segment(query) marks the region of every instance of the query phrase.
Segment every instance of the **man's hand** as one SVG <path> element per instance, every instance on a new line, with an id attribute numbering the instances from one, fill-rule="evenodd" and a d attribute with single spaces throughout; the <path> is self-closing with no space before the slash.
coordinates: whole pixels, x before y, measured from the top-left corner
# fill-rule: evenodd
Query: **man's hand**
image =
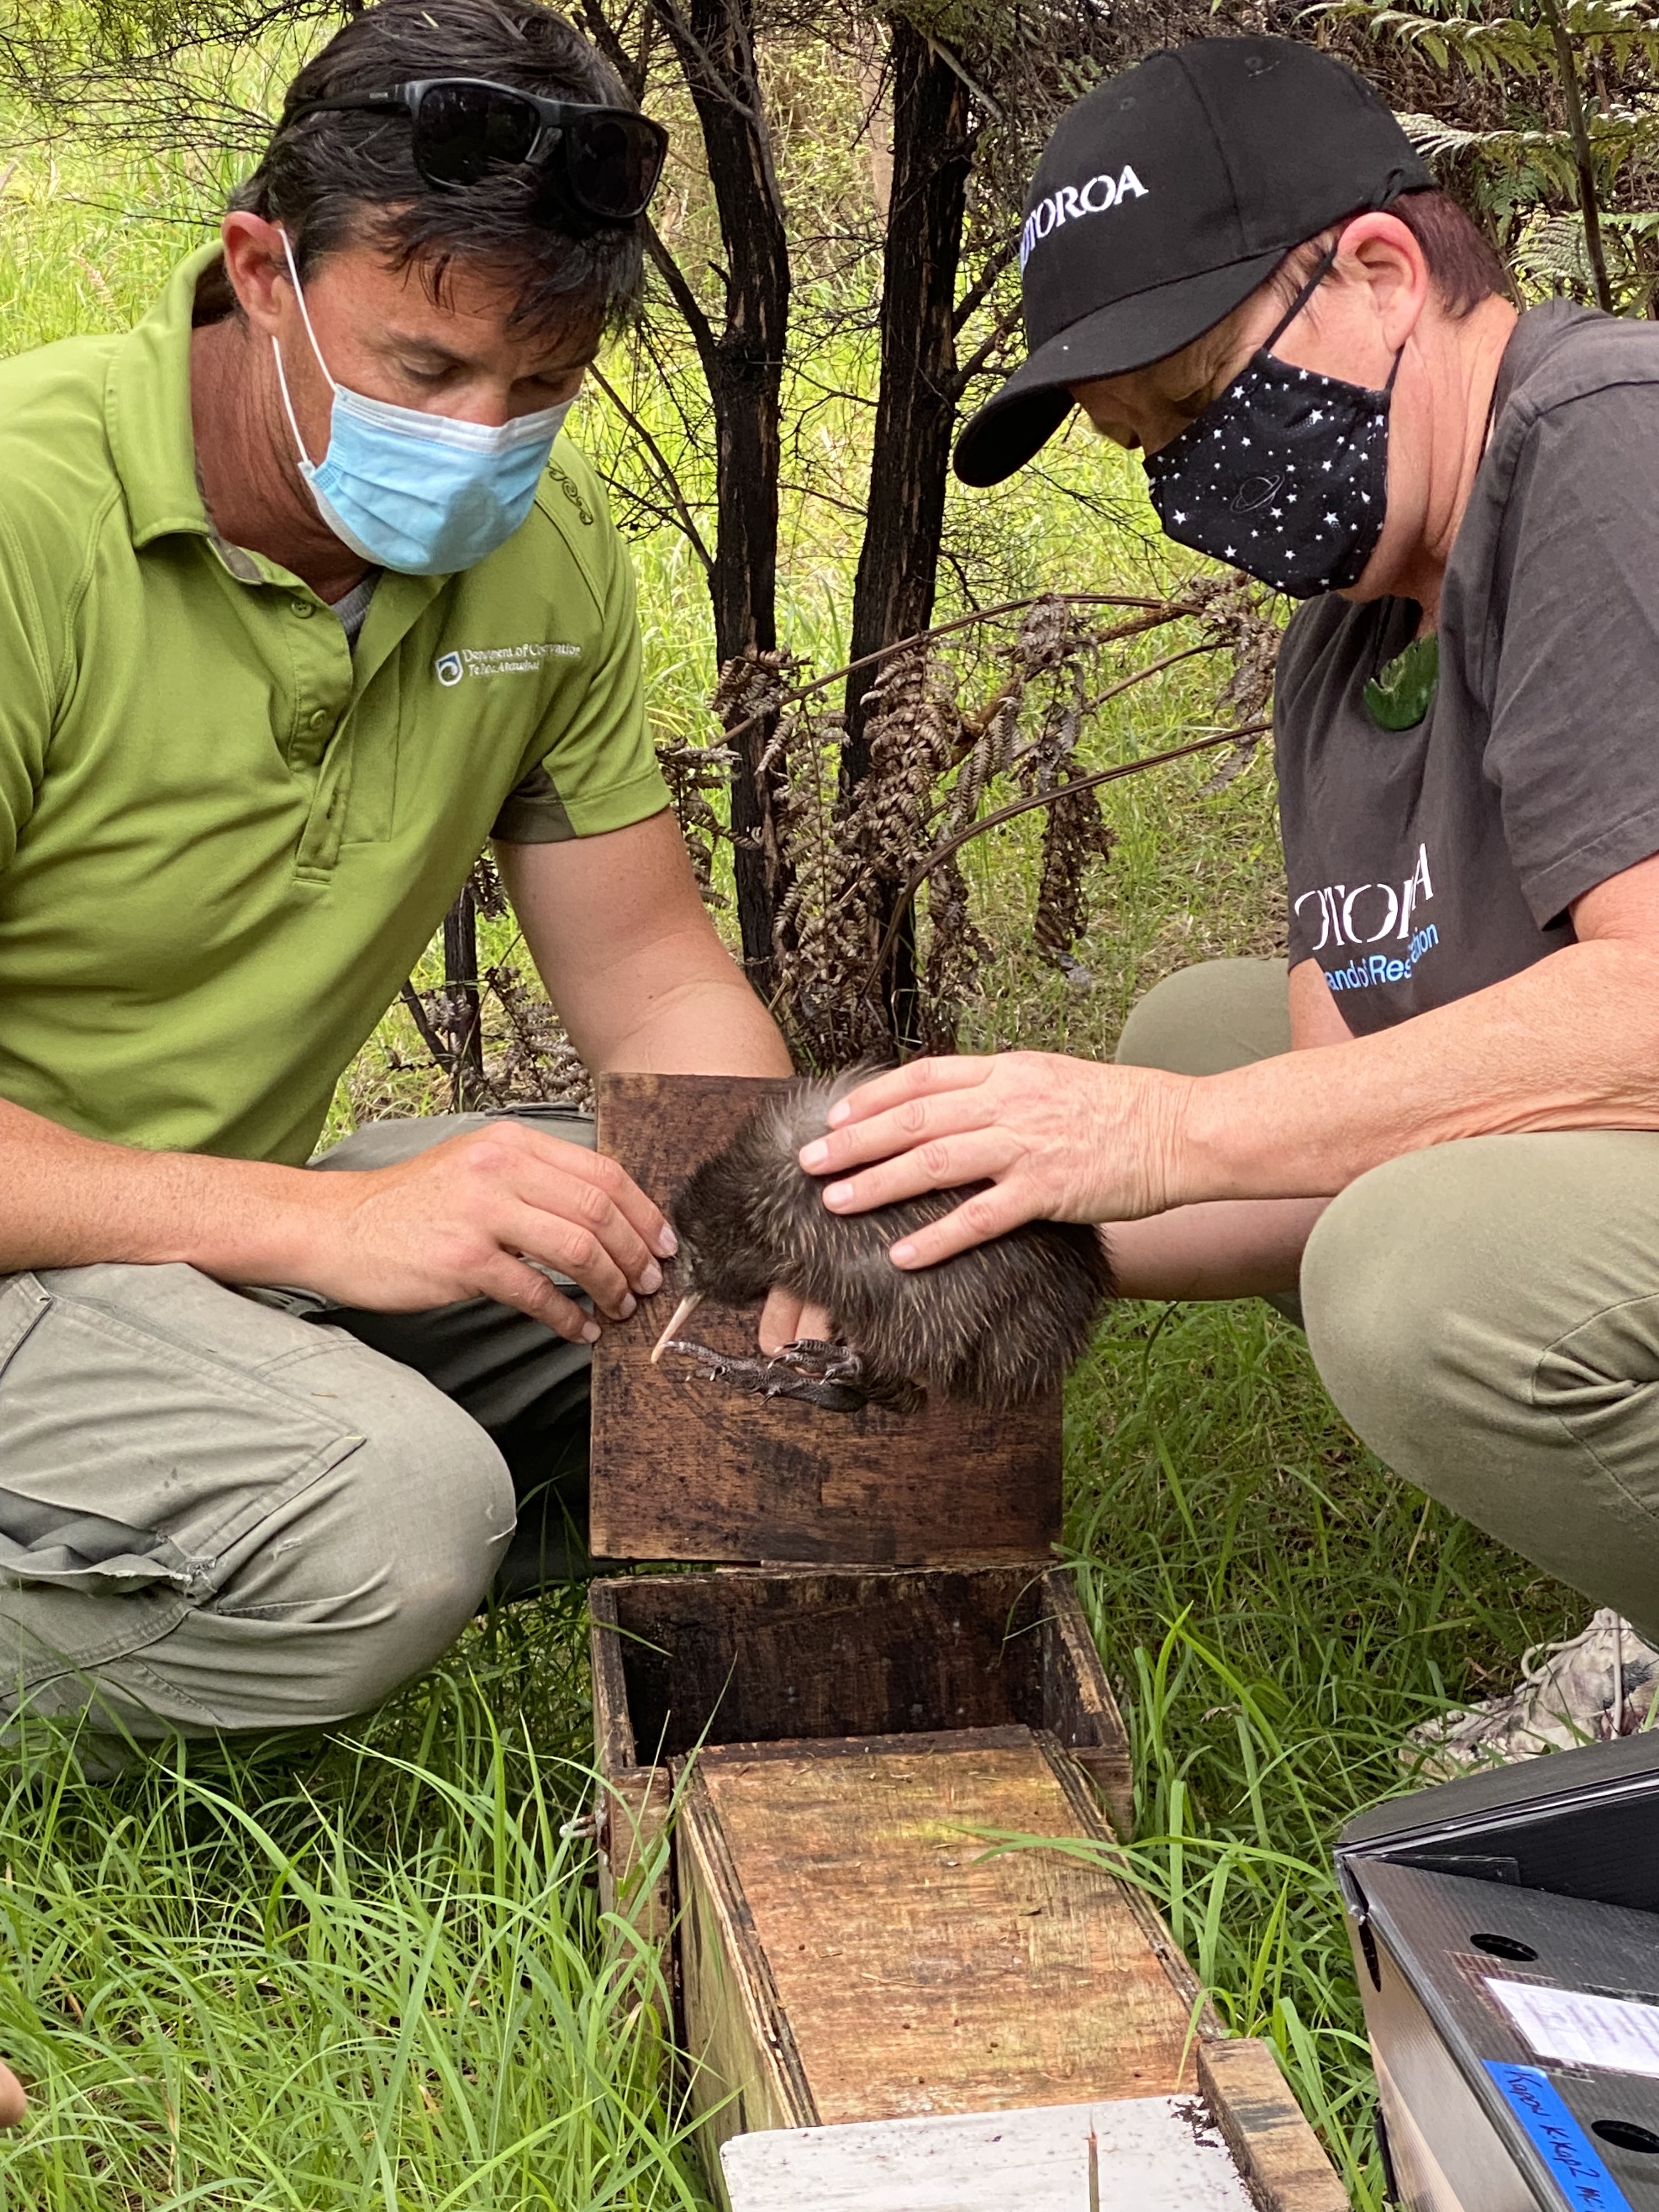
<path id="1" fill-rule="evenodd" d="M 892 1246 L 890 1256 L 898 1267 L 923 1267 L 1036 1218 L 1105 1221 L 1143 1217 L 1167 1206 L 1170 1162 L 1188 1080 L 1158 1071 L 1022 1052 L 981 1057 L 919 1060 L 861 1085 L 830 1110 L 830 1133 L 803 1148 L 799 1163 L 808 1172 L 829 1178 L 823 1202 L 834 1212 L 858 1212 L 938 1188 L 988 1182 L 945 1218 Z"/>
<path id="2" fill-rule="evenodd" d="M 763 1004 L 721 944 L 692 873 L 675 817 L 666 811 L 623 830 L 538 845 L 497 844 L 497 857 L 527 945 L 571 1038 L 590 1067 L 787 1076 L 791 1066 L 788 1050 Z M 760 1349 L 769 1356 L 799 1338 L 826 1335 L 830 1317 L 781 1290 L 773 1290 L 760 1322 Z"/>
<path id="3" fill-rule="evenodd" d="M 602 1313 L 620 1321 L 662 1283 L 659 1261 L 675 1250 L 674 1234 L 659 1212 L 615 1162 L 521 1122 L 505 1121 L 450 1139 L 403 1163 L 381 1170 L 318 1174 L 307 1179 L 326 1219 L 288 1279 L 350 1305 L 382 1311 L 412 1311 L 483 1296 L 518 1309 L 570 1340 L 597 1341 L 600 1326 L 531 1262 L 555 1268 L 582 1285 Z"/>
<path id="4" fill-rule="evenodd" d="M 761 1351 L 770 1358 L 791 1343 L 802 1340 L 823 1341 L 829 1339 L 833 1324 L 827 1310 L 807 1303 L 781 1286 L 775 1286 L 769 1295 L 758 1326 L 758 1340 Z"/>

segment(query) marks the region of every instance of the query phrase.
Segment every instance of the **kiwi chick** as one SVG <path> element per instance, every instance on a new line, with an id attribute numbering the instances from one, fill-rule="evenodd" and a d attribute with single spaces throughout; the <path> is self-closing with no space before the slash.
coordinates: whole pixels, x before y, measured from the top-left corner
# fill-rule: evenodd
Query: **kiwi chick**
<path id="1" fill-rule="evenodd" d="M 776 1284 L 830 1312 L 836 1336 L 859 1353 L 869 1396 L 902 1407 L 917 1404 L 918 1387 L 993 1409 L 1018 1405 L 1054 1387 L 1089 1341 L 1100 1307 L 1114 1292 L 1104 1242 L 1092 1225 L 1037 1221 L 921 1271 L 900 1271 L 887 1256 L 891 1243 L 951 1212 L 970 1190 L 940 1190 L 851 1216 L 830 1213 L 823 1204 L 823 1181 L 799 1169 L 799 1147 L 825 1132 L 830 1105 L 875 1071 L 866 1067 L 836 1079 L 799 1079 L 787 1095 L 762 1104 L 724 1148 L 691 1174 L 667 1209 L 679 1241 L 681 1304 L 661 1342 L 673 1338 L 692 1305 L 707 1295 L 736 1305 L 755 1303 Z"/>

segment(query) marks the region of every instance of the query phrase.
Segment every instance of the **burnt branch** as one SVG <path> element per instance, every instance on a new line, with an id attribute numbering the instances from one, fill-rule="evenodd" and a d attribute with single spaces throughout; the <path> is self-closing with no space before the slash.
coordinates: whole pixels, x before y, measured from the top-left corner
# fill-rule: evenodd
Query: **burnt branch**
<path id="1" fill-rule="evenodd" d="M 674 518 L 698 559 L 707 578 L 713 579 L 714 562 L 691 513 L 675 471 L 647 424 L 646 425 L 595 364 L 590 364 L 586 373 L 627 424 L 648 454 L 670 503 Z"/>

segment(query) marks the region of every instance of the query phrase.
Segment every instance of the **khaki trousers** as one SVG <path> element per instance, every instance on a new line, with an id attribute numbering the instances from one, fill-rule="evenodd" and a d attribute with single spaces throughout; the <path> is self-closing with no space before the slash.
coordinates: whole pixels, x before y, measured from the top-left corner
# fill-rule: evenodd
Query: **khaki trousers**
<path id="1" fill-rule="evenodd" d="M 0 1711 L 73 1718 L 111 1738 L 317 1727 L 366 1710 L 452 1643 L 490 1589 L 511 1597 L 585 1568 L 588 1350 L 489 1300 L 405 1316 L 349 1311 L 307 1292 L 236 1291 L 183 1266 L 102 1266 L 0 1277 Z M 488 1118 L 461 1115 L 374 1125 L 314 1164 L 322 1171 L 385 1166 Z M 517 1109 L 562 1137 L 592 1146 L 592 1121 L 562 1108 Z"/>
<path id="2" fill-rule="evenodd" d="M 1330 1204 L 1310 1238 L 1301 1273 L 1301 1299 L 1311 1352 L 1334 1401 L 1362 1438 L 1399 1474 L 1566 1583 L 1659 1636 L 1659 1133 L 1597 1132 L 1479 1137 L 1405 1155 L 1360 1177 Z M 1229 960 L 1187 969 L 1155 988 L 1130 1015 L 1118 1056 L 1127 1062 L 1209 1074 L 1289 1048 L 1285 969 L 1277 963 Z"/>

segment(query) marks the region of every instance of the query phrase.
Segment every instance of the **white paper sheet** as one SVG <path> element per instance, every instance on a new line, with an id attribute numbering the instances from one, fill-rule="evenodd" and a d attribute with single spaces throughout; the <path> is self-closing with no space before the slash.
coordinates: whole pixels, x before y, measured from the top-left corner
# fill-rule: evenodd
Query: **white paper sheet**
<path id="1" fill-rule="evenodd" d="M 1596 2067 L 1659 2080 L 1659 2005 L 1560 1988 L 1489 1978 L 1486 1985 L 1534 2054 L 1569 2065 Z"/>

